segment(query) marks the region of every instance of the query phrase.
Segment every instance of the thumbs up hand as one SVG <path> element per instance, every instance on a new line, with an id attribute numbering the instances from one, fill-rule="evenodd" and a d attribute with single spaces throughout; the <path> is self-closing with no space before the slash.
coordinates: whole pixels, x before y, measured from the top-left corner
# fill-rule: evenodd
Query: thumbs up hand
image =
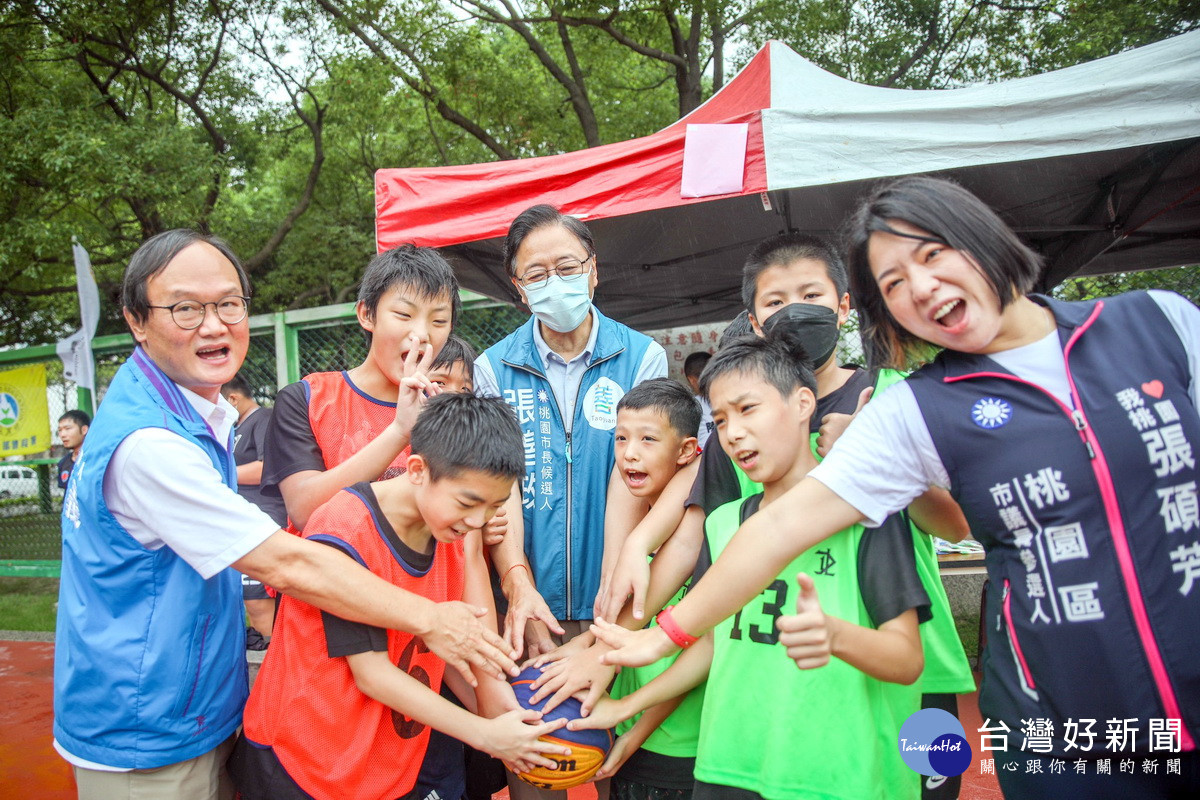
<path id="1" fill-rule="evenodd" d="M 835 443 L 870 399 L 874 390 L 872 386 L 861 391 L 854 413 L 849 415 L 836 413 L 827 414 L 822 418 L 816 443 L 818 455 L 822 458 L 826 457 Z"/>
<path id="2" fill-rule="evenodd" d="M 831 651 L 831 638 L 828 621 L 821 607 L 813 579 L 805 573 L 798 573 L 797 578 L 799 589 L 796 606 L 796 614 L 780 616 L 776 624 L 780 633 L 778 641 L 787 648 L 788 657 L 792 658 L 800 669 L 811 669 L 823 666 L 829 662 Z"/>

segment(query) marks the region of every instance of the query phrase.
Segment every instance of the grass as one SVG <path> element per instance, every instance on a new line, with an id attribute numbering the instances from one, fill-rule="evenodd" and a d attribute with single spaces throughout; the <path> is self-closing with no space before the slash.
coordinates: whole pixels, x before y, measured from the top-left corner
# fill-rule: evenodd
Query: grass
<path id="1" fill-rule="evenodd" d="M 0 577 L 0 629 L 26 631 L 55 631 L 55 604 L 58 598 L 58 578 L 30 578 Z"/>

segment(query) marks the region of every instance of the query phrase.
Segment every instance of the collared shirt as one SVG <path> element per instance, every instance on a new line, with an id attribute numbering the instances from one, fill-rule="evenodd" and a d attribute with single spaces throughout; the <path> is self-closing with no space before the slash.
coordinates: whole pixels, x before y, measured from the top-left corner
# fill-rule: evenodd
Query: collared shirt
<path id="1" fill-rule="evenodd" d="M 169 430 L 155 427 L 137 430 L 124 439 L 113 454 L 104 477 L 104 500 L 114 517 L 133 538 L 152 551 L 167 545 L 207 580 L 257 547 L 279 528 L 270 517 L 227 486 L 202 449 Z M 238 414 L 223 397 L 214 403 L 177 384 L 184 397 L 205 421 L 219 442 L 227 443 Z M 54 747 L 70 764 L 87 769 L 117 772 L 130 771 L 93 762 L 69 753 L 55 740 Z"/>
<path id="2" fill-rule="evenodd" d="M 596 345 L 599 327 L 593 307 L 589 312 L 592 324 L 590 334 L 583 351 L 568 361 L 552 350 L 543 337 L 540 323 L 533 326 L 534 345 L 545 367 L 545 375 L 553 391 L 567 431 L 571 431 L 575 405 L 583 375 Z M 667 376 L 667 362 L 665 350 L 653 341 L 646 351 L 635 377 L 634 385 L 650 378 Z M 483 396 L 501 396 L 501 391 L 491 366 L 486 359 L 480 359 L 475 366 L 475 380 L 476 394 Z"/>
<path id="3" fill-rule="evenodd" d="M 197 446 L 165 428 L 145 428 L 132 433 L 115 450 L 104 479 L 104 500 L 118 522 L 141 544 L 152 551 L 167 545 L 204 577 L 210 578 L 254 549 L 279 528 L 269 516 L 222 483 L 222 477 L 213 467 L 207 455 Z M 226 443 L 238 414 L 223 397 L 215 404 L 180 386 L 183 395 L 208 425 L 219 442 Z"/>

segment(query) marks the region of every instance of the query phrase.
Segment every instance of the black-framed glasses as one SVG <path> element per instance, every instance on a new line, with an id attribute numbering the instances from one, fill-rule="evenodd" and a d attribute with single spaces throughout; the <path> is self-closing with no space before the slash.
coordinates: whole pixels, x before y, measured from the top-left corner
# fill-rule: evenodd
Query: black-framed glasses
<path id="1" fill-rule="evenodd" d="M 241 322 L 247 317 L 250 297 L 230 295 L 213 302 L 203 302 L 192 300 L 183 300 L 171 305 L 149 305 L 148 308 L 168 310 L 176 325 L 185 330 L 193 330 L 201 326 L 205 318 L 208 306 L 212 306 L 221 322 L 227 325 L 234 325 Z"/>
<path id="2" fill-rule="evenodd" d="M 545 281 L 553 274 L 566 278 L 574 277 L 583 274 L 588 271 L 587 262 L 595 258 L 593 253 L 582 260 L 571 258 L 562 259 L 555 267 L 549 268 L 538 266 L 531 267 L 518 280 L 524 286 Z"/>

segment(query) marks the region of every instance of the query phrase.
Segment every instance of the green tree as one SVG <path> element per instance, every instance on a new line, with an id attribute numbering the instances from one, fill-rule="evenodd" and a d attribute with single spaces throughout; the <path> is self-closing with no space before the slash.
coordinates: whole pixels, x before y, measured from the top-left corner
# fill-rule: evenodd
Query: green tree
<path id="1" fill-rule="evenodd" d="M 3 63 L 0 67 L 0 124 L 9 145 L 0 177 L 0 233 L 6 244 L 0 257 L 0 325 L 6 342 L 56 339 L 77 320 L 69 240 L 73 233 L 90 249 L 106 309 L 101 332 L 119 329 L 119 276 L 128 255 L 149 235 L 177 226 L 218 230 L 223 195 L 253 164 L 271 127 L 287 132 L 278 139 L 301 148 L 309 166 L 304 180 L 278 194 L 270 217 L 258 212 L 253 236 L 239 244 L 251 272 L 262 268 L 312 202 L 323 159 L 321 132 L 326 105 L 314 88 L 325 73 L 318 59 L 288 54 L 286 70 L 280 45 L 267 32 L 280 11 L 268 3 L 181 2 L 170 4 L 134 2 L 22 3 L 8 7 L 3 14 Z"/>
<path id="2" fill-rule="evenodd" d="M 182 0 L 11 0 L 0 8 L 0 242 L 0 343 L 51 342 L 79 325 L 69 241 L 74 233 L 91 253 L 105 305 L 101 333 L 121 330 L 118 281 L 129 255 L 147 235 L 179 225 L 211 230 L 230 240 L 254 274 L 255 312 L 351 300 L 363 266 L 374 252 L 373 173 L 381 167 L 443 165 L 559 153 L 652 133 L 698 106 L 769 38 L 781 39 L 822 67 L 857 81 L 894 87 L 939 88 L 1031 74 L 1096 58 L 1193 29 L 1200 18 L 1200 0 L 1071 0 L 630 0 L 543 0 L 518 4 L 511 0 Z"/>

